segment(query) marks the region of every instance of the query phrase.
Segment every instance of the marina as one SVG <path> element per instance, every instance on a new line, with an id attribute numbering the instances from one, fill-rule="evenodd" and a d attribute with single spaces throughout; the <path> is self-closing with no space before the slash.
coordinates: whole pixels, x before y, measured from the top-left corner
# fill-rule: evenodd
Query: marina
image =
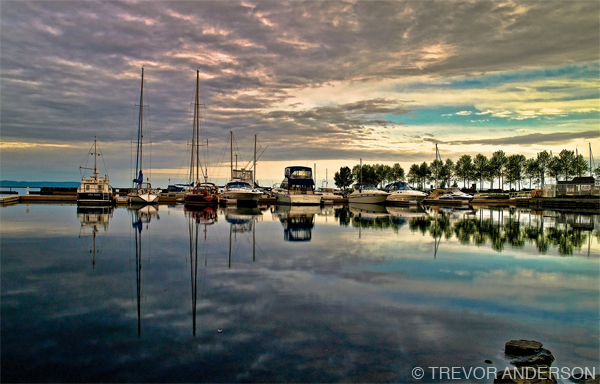
<path id="1" fill-rule="evenodd" d="M 64 381 L 73 375 L 84 381 L 121 382 L 175 381 L 180 382 L 250 382 L 377 381 L 414 382 L 410 373 L 414 366 L 428 366 L 430 360 L 457 366 L 475 367 L 485 364 L 500 371 L 511 365 L 502 348 L 507 340 L 526 338 L 542 339 L 560 367 L 594 367 L 597 362 L 598 264 L 600 258 L 599 215 L 519 208 L 396 207 L 368 204 L 323 206 L 189 207 L 182 204 L 160 204 L 135 207 L 80 207 L 74 202 L 57 204 L 15 204 L 2 207 L 2 381 Z"/>

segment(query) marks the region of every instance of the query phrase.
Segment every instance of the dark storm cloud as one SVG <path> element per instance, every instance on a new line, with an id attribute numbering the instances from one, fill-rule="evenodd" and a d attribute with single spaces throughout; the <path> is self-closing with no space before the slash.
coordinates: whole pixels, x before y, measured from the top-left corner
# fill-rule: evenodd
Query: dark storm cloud
<path id="1" fill-rule="evenodd" d="M 110 141 L 129 141 L 136 120 L 141 66 L 146 68 L 148 115 L 155 142 L 188 140 L 196 70 L 200 70 L 208 136 L 223 140 L 230 129 L 248 137 L 259 131 L 272 142 L 285 141 L 294 136 L 307 135 L 307 153 L 320 134 L 332 135 L 342 144 L 364 139 L 371 126 L 390 126 L 384 115 L 405 113 L 401 101 L 367 98 L 351 103 L 332 100 L 318 107 L 297 104 L 285 110 L 280 107 L 294 96 L 294 92 L 337 82 L 352 82 L 356 84 L 426 75 L 435 77 L 480 75 L 489 72 L 594 61 L 598 59 L 599 30 L 597 1 L 553 2 L 475 2 L 324 1 L 260 2 L 208 1 L 200 2 L 6 1 L 1 7 L 2 135 L 13 141 L 64 142 L 86 140 L 97 134 Z"/>

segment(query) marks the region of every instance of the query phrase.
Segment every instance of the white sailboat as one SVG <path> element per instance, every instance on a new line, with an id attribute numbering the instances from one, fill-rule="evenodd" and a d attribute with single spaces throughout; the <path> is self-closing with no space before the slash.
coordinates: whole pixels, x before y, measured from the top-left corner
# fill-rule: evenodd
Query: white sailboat
<path id="1" fill-rule="evenodd" d="M 159 195 L 159 191 L 152 188 L 148 179 L 144 183 L 143 168 L 143 106 L 144 68 L 142 68 L 141 81 L 141 86 L 139 112 L 138 130 L 135 173 L 137 176 L 133 181 L 134 185 L 133 189 L 127 194 L 127 202 L 131 204 L 153 204 L 158 203 Z"/>
<path id="2" fill-rule="evenodd" d="M 254 185 L 253 174 L 254 170 L 238 169 L 233 169 L 233 132 L 230 131 L 231 153 L 231 180 L 226 185 L 220 196 L 223 200 L 234 202 L 239 205 L 255 205 L 261 197 L 263 193 L 258 188 L 254 188 L 250 183 L 251 181 Z M 256 157 L 256 148 L 255 150 L 255 159 Z"/>

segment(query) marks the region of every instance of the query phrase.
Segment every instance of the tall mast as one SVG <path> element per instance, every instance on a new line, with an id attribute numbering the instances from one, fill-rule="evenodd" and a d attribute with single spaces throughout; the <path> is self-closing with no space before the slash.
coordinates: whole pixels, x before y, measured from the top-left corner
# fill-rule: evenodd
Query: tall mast
<path id="1" fill-rule="evenodd" d="M 142 150 L 143 128 L 143 96 L 144 74 L 144 69 L 142 66 L 141 81 L 140 101 L 139 108 L 138 135 L 137 142 L 136 164 L 136 168 L 135 177 L 139 179 L 139 175 L 142 171 Z M 140 182 L 141 183 L 143 182 L 143 178 Z"/>
<path id="2" fill-rule="evenodd" d="M 256 154 L 257 140 L 257 136 L 255 133 L 254 148 L 254 154 L 253 173 L 253 183 L 252 187 L 254 188 L 256 185 Z"/>
<path id="3" fill-rule="evenodd" d="M 196 92 L 195 101 L 195 110 L 194 112 L 195 118 L 196 152 L 196 182 L 199 183 L 199 171 L 200 167 L 199 158 L 199 104 L 199 70 L 197 70 Z"/>
<path id="4" fill-rule="evenodd" d="M 230 133 L 230 179 L 233 179 L 233 134 L 231 130 Z"/>

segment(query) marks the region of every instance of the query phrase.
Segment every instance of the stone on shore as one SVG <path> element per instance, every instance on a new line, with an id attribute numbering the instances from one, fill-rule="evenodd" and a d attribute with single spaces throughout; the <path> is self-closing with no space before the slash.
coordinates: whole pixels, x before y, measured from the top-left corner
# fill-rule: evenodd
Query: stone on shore
<path id="1" fill-rule="evenodd" d="M 543 345 L 542 343 L 534 340 L 511 340 L 505 344 L 505 354 L 520 356 L 533 355 L 539 353 Z"/>
<path id="2" fill-rule="evenodd" d="M 526 367 L 512 368 L 514 369 L 508 368 L 503 371 L 498 372 L 494 380 L 494 384 L 557 384 L 557 378 L 550 372 L 550 368 L 546 366 L 530 367 L 524 366 Z"/>
<path id="3" fill-rule="evenodd" d="M 523 356 L 511 360 L 511 364 L 512 364 L 518 367 L 525 366 L 549 366 L 556 360 L 552 354 L 549 350 L 542 348 L 539 352 L 533 355 Z"/>

